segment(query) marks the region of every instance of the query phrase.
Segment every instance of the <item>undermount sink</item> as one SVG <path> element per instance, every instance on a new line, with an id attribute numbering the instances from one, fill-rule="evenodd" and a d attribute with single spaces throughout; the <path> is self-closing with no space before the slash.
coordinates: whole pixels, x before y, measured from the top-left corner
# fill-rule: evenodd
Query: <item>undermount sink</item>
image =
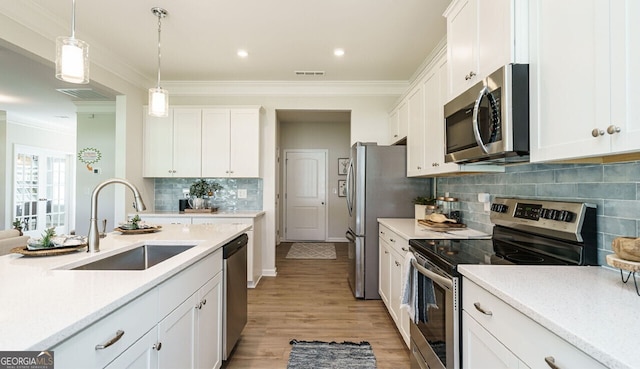
<path id="1" fill-rule="evenodd" d="M 157 245 L 147 244 L 98 260 L 71 268 L 69 270 L 145 270 L 153 266 L 194 247 L 196 245 Z"/>

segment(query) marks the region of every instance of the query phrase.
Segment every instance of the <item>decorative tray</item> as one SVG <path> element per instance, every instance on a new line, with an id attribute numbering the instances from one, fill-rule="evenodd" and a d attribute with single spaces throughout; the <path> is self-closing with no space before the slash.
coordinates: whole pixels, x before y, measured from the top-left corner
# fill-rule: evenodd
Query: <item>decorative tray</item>
<path id="1" fill-rule="evenodd" d="M 124 229 L 117 227 L 113 230 L 116 231 L 120 232 L 123 234 L 139 234 L 152 233 L 159 232 L 161 227 L 159 224 L 158 226 L 148 227 L 149 228 L 129 229 Z"/>
<path id="2" fill-rule="evenodd" d="M 87 247 L 86 242 L 85 244 L 69 246 L 58 247 L 44 248 L 39 249 L 29 250 L 27 246 L 23 246 L 15 247 L 10 250 L 11 253 L 16 253 L 21 254 L 25 256 L 35 256 L 33 257 L 42 256 L 51 256 L 67 254 L 75 252 L 83 249 Z"/>
<path id="3" fill-rule="evenodd" d="M 187 213 L 213 213 L 217 212 L 218 208 L 216 207 L 211 207 L 213 208 L 195 209 L 184 209 L 184 212 Z"/>
<path id="4" fill-rule="evenodd" d="M 424 219 L 419 219 L 418 222 L 419 224 L 427 227 L 432 228 L 443 230 L 449 230 L 462 229 L 467 228 L 467 225 L 462 223 L 443 222 L 443 223 L 434 222 L 430 220 Z"/>

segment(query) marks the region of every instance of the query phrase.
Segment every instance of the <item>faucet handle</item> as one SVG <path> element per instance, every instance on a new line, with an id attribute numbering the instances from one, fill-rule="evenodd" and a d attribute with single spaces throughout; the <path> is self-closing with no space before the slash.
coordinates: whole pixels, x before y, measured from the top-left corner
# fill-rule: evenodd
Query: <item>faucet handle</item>
<path id="1" fill-rule="evenodd" d="M 102 224 L 102 232 L 99 233 L 99 237 L 101 238 L 105 238 L 106 237 L 106 233 L 107 219 L 103 219 Z"/>

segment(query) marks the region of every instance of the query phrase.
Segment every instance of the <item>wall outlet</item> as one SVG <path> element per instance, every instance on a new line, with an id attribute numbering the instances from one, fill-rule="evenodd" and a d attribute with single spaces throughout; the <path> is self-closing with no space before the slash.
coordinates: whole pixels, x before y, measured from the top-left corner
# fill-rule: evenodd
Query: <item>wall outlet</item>
<path id="1" fill-rule="evenodd" d="M 240 199 L 246 199 L 247 197 L 247 190 L 245 189 L 238 189 L 237 193 L 237 197 Z"/>
<path id="2" fill-rule="evenodd" d="M 183 197 L 188 198 L 189 196 L 190 190 L 188 189 L 182 189 Z"/>

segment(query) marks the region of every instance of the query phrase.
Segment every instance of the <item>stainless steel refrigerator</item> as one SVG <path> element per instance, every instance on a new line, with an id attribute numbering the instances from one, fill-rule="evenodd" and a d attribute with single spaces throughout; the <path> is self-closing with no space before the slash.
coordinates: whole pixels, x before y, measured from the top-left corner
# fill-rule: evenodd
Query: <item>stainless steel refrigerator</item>
<path id="1" fill-rule="evenodd" d="M 415 213 L 412 201 L 415 197 L 431 194 L 431 179 L 406 178 L 406 146 L 379 146 L 374 143 L 357 143 L 352 146 L 347 177 L 346 201 L 349 212 L 349 228 L 346 234 L 349 244 L 349 282 L 355 298 L 372 299 L 379 299 L 378 286 L 378 255 L 379 251 L 377 218 L 413 218 Z"/>

